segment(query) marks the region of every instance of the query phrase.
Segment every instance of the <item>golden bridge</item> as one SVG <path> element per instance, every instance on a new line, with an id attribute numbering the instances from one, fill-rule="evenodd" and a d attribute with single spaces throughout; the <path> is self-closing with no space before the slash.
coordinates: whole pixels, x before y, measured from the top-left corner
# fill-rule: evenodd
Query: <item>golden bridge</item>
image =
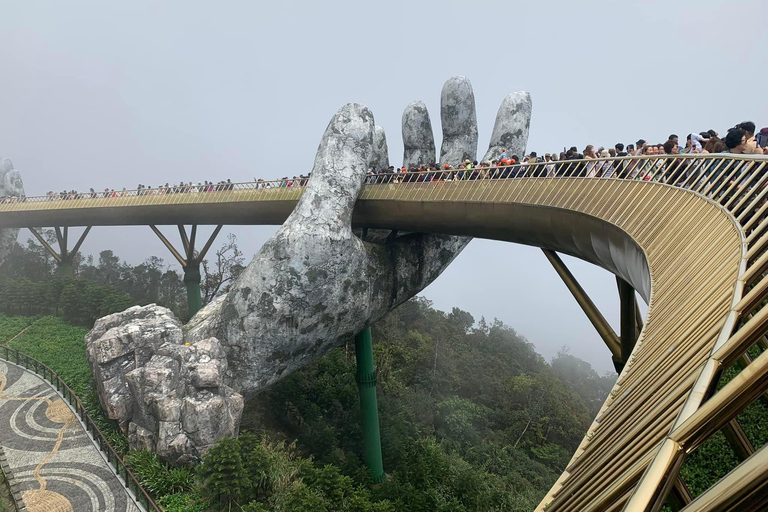
<path id="1" fill-rule="evenodd" d="M 765 335 L 768 330 L 768 163 L 765 157 L 715 154 L 580 161 L 519 165 L 500 175 L 498 169 L 369 176 L 356 205 L 352 223 L 357 227 L 473 236 L 542 247 L 607 344 L 621 373 L 612 391 L 569 464 L 537 510 L 558 511 L 656 511 L 669 499 L 676 509 L 688 511 L 759 511 L 768 506 L 768 445 L 755 450 L 737 420 L 739 413 L 768 390 L 768 355 Z M 121 193 L 8 199 L 0 204 L 0 227 L 29 227 L 62 263 L 75 254 L 91 226 L 150 225 L 184 266 L 194 266 L 196 226 L 227 224 L 280 224 L 286 219 L 303 191 L 303 182 L 281 181 L 235 184 L 210 191 L 195 187 L 164 191 L 144 190 Z M 722 430 L 742 463 L 694 500 L 678 473 L 684 461 L 697 447 Z M 620 336 L 614 332 L 555 253 L 569 254 L 600 266 L 618 276 L 622 312 Z M 178 225 L 183 247 L 177 251 L 160 231 L 158 225 Z M 56 252 L 34 228 L 56 226 L 60 247 Z M 71 251 L 67 249 L 68 227 L 87 227 Z M 644 324 L 636 311 L 635 289 L 649 305 Z M 722 372 L 733 365 L 742 370 L 724 386 L 719 381 Z M 614 170 L 612 178 L 588 178 L 595 166 Z M 762 355 L 752 360 L 747 352 L 756 345 Z M 210 248 L 211 238 L 199 254 Z M 192 225 L 189 235 L 183 225 Z"/>

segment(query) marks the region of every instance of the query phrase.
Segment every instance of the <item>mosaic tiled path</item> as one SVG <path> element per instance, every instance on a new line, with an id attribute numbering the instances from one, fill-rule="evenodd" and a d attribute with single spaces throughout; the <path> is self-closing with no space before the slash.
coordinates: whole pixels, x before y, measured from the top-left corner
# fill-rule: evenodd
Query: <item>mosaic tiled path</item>
<path id="1" fill-rule="evenodd" d="M 72 412 L 50 385 L 39 377 L 19 367 L 0 360 L 0 442 L 29 512 L 136 512 L 140 511 L 98 451 Z"/>

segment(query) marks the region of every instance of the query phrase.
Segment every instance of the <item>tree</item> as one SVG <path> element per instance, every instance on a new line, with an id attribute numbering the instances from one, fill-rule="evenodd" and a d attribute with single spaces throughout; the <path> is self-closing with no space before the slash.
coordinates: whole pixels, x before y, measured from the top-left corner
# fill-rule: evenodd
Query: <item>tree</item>
<path id="1" fill-rule="evenodd" d="M 238 440 L 234 438 L 223 438 L 206 455 L 203 460 L 203 464 L 200 468 L 200 475 L 204 480 L 203 491 L 211 499 L 216 502 L 226 510 L 231 510 L 233 505 L 236 505 L 247 500 L 248 492 L 250 485 L 245 473 Z"/>
<path id="2" fill-rule="evenodd" d="M 203 277 L 201 284 L 201 289 L 203 297 L 203 304 L 207 304 L 219 295 L 228 291 L 230 286 L 239 276 L 244 269 L 244 260 L 242 252 L 238 249 L 236 236 L 233 234 L 228 234 L 227 241 L 215 254 L 212 263 L 209 263 L 207 259 L 201 262 L 202 272 Z"/>
<path id="3" fill-rule="evenodd" d="M 591 416 L 596 416 L 604 401 L 614 384 L 617 376 L 609 374 L 599 375 L 594 370 L 590 364 L 569 354 L 567 348 L 563 348 L 551 362 L 551 367 L 560 380 L 574 391 L 583 399 L 589 410 Z"/>

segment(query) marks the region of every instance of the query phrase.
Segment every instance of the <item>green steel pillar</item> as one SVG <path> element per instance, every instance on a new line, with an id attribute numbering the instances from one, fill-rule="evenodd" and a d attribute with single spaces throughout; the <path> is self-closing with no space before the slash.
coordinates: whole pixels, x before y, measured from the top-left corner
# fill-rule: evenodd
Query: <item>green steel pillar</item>
<path id="1" fill-rule="evenodd" d="M 372 475 L 374 483 L 380 483 L 384 477 L 380 435 L 380 430 L 377 405 L 376 384 L 377 379 L 375 370 L 371 331 L 369 326 L 355 337 L 355 344 L 357 367 L 356 379 L 358 384 L 362 416 L 363 444 L 364 461 Z"/>
<path id="2" fill-rule="evenodd" d="M 59 276 L 63 278 L 70 278 L 74 277 L 73 262 L 71 258 L 64 257 L 60 262 L 57 262 L 57 271 Z"/>
<path id="3" fill-rule="evenodd" d="M 184 267 L 184 276 L 183 280 L 186 287 L 188 303 L 188 307 L 190 318 L 196 314 L 202 307 L 202 301 L 200 284 L 201 282 L 201 277 L 199 265 L 188 265 Z"/>

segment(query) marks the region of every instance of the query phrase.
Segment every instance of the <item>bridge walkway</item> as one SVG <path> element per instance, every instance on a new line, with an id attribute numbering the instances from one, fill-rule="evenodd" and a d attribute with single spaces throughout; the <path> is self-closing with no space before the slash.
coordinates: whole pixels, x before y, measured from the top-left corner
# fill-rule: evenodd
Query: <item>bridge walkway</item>
<path id="1" fill-rule="evenodd" d="M 143 510 L 125 488 L 68 405 L 50 384 L 37 375 L 8 361 L 0 360 L 0 446 L 24 505 L 29 512 L 139 512 Z"/>

